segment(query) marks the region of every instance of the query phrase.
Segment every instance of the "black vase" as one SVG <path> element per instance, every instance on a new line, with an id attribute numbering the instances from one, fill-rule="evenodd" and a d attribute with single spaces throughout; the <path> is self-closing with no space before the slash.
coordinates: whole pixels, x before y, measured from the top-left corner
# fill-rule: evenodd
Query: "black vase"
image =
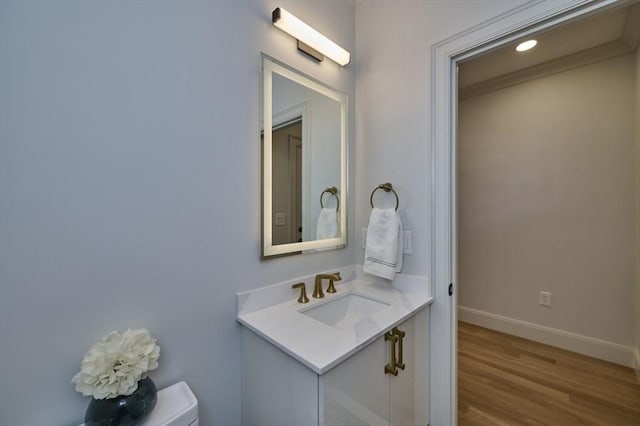
<path id="1" fill-rule="evenodd" d="M 84 420 L 86 426 L 132 426 L 140 424 L 153 410 L 157 401 L 157 392 L 155 383 L 148 377 L 139 381 L 137 390 L 130 395 L 100 400 L 96 399 L 92 399 L 86 411 Z"/>

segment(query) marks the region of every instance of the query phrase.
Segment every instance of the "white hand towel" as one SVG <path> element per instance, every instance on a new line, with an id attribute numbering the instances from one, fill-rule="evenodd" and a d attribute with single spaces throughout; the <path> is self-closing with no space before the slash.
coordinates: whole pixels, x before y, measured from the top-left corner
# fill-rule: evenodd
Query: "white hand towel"
<path id="1" fill-rule="evenodd" d="M 365 259 L 363 269 L 364 272 L 391 280 L 395 277 L 395 273 L 401 271 L 403 260 L 403 229 L 400 217 L 394 209 L 380 209 L 374 207 L 371 212 L 370 219 L 367 232 L 365 250 Z"/>
<path id="2" fill-rule="evenodd" d="M 334 208 L 323 208 L 320 212 L 317 224 L 316 233 L 316 239 L 338 238 L 338 219 L 337 210 Z"/>

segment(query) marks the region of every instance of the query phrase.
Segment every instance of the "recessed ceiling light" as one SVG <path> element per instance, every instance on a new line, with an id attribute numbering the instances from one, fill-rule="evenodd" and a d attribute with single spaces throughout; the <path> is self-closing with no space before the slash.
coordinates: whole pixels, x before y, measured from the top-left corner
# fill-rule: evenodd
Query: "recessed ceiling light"
<path id="1" fill-rule="evenodd" d="M 537 41 L 533 39 L 520 43 L 515 49 L 519 52 L 523 52 L 531 49 L 537 45 Z"/>

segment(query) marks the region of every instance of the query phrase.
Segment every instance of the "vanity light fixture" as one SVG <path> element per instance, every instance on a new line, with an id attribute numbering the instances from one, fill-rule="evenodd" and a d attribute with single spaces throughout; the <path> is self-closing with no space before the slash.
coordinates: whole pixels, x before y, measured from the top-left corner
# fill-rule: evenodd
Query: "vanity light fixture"
<path id="1" fill-rule="evenodd" d="M 523 52 L 531 49 L 537 45 L 537 41 L 533 39 L 522 42 L 515 49 L 519 52 Z"/>
<path id="2" fill-rule="evenodd" d="M 272 12 L 272 21 L 274 25 L 297 39 L 298 43 L 298 49 L 303 52 L 319 61 L 323 60 L 325 56 L 331 59 L 342 66 L 346 66 L 350 61 L 350 53 L 328 38 L 289 12 L 282 8 L 278 7 Z"/>

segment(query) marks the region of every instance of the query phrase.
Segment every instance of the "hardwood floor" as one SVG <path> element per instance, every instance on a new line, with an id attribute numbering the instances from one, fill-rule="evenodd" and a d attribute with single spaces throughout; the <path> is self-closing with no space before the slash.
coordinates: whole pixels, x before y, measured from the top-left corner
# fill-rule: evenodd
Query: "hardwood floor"
<path id="1" fill-rule="evenodd" d="M 640 386 L 632 369 L 469 324 L 459 321 L 458 338 L 458 413 L 460 426 L 543 425 L 601 425 L 605 426 L 640 425 Z"/>

